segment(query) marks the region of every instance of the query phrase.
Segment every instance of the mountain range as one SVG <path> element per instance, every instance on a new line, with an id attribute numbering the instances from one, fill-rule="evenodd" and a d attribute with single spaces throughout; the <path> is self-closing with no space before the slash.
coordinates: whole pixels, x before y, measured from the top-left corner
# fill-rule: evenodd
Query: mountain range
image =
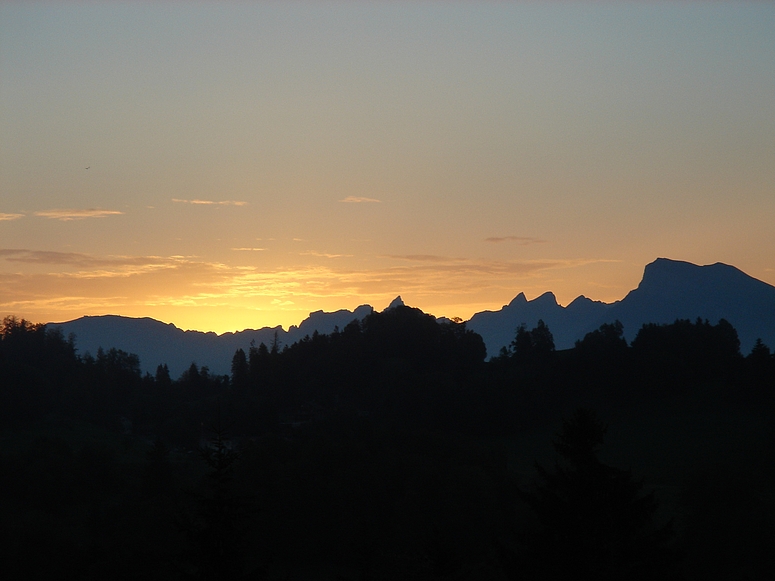
<path id="1" fill-rule="evenodd" d="M 467 327 L 483 336 L 490 357 L 496 354 L 513 340 L 517 327 L 523 324 L 529 329 L 542 319 L 552 332 L 557 349 L 572 348 L 575 342 L 603 324 L 618 320 L 622 322 L 626 339 L 631 341 L 644 323 L 668 324 L 678 319 L 706 319 L 715 324 L 723 317 L 737 329 L 743 354 L 749 352 L 758 337 L 768 346 L 775 347 L 775 287 L 748 275 L 736 268 L 722 263 L 700 266 L 687 262 L 659 258 L 646 266 L 641 283 L 621 300 L 609 304 L 579 296 L 565 307 L 559 305 L 553 293 L 549 292 L 529 301 L 522 292 L 500 310 L 479 312 L 466 322 Z M 229 374 L 232 357 L 237 349 L 248 350 L 251 344 L 291 344 L 315 332 L 328 334 L 356 319 L 361 320 L 375 310 L 370 305 L 362 305 L 351 311 L 344 309 L 330 313 L 315 311 L 298 326 L 292 326 L 286 331 L 280 326 L 218 335 L 212 332 L 186 331 L 150 318 L 132 318 L 112 315 L 83 317 L 68 322 L 48 324 L 60 328 L 65 335 L 74 334 L 79 352 L 96 354 L 98 348 L 117 348 L 140 356 L 142 370 L 153 373 L 159 364 L 166 363 L 173 378 L 177 377 L 194 362 L 199 366 L 207 366 L 212 374 Z M 404 305 L 398 296 L 387 309 Z"/>

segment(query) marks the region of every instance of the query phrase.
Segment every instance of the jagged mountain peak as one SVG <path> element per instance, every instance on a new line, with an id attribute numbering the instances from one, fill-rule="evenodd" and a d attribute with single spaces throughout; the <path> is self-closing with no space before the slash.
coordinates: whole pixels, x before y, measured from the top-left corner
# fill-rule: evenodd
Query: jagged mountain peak
<path id="1" fill-rule="evenodd" d="M 556 297 L 552 291 L 548 291 L 528 302 L 538 305 L 551 305 L 558 306 L 557 302 Z"/>
<path id="2" fill-rule="evenodd" d="M 548 291 L 529 301 L 523 291 L 521 292 L 510 301 L 504 308 L 519 308 L 528 304 L 537 306 L 545 304 L 552 304 L 557 305 L 557 301 L 555 295 L 550 291 Z"/>
<path id="3" fill-rule="evenodd" d="M 524 304 L 528 302 L 524 292 L 520 292 L 515 298 L 510 301 L 507 307 L 515 307 Z"/>
<path id="4" fill-rule="evenodd" d="M 594 301 L 582 294 L 577 297 L 572 301 L 568 304 L 566 308 L 570 308 L 573 305 L 580 305 L 598 302 L 601 301 Z"/>
<path id="5" fill-rule="evenodd" d="M 398 295 L 384 310 L 386 311 L 397 307 L 406 306 L 400 295 Z"/>

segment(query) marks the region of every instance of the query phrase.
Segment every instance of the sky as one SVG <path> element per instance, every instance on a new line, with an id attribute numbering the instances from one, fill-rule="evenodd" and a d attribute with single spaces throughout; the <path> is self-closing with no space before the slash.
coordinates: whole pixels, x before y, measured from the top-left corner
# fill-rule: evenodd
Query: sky
<path id="1" fill-rule="evenodd" d="M 661 256 L 701 264 L 724 262 L 775 285 L 775 2 L 379 2 L 5 2 L 0 3 L 0 313 L 39 322 L 61 322 L 87 315 L 149 316 L 188 329 L 221 332 L 299 323 L 313 310 L 351 309 L 366 303 L 382 310 L 395 296 L 436 316 L 469 318 L 477 311 L 498 309 L 522 291 L 530 299 L 552 290 L 562 306 L 581 295 L 611 303 L 638 285 L 646 264 Z"/>

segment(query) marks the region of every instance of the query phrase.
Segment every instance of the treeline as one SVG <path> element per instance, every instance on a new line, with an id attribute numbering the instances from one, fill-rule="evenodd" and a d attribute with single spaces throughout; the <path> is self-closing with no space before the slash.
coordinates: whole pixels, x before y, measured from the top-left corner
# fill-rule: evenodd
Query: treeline
<path id="1" fill-rule="evenodd" d="M 511 345 L 487 363 L 482 338 L 461 324 L 440 322 L 418 310 L 402 306 L 366 317 L 328 335 L 315 333 L 292 345 L 254 345 L 233 355 L 230 376 L 214 375 L 194 362 L 178 379 L 171 378 L 166 366 L 159 366 L 155 375 L 141 375 L 138 357 L 115 349 L 77 355 L 74 337 L 64 338 L 58 330 L 8 317 L 0 330 L 0 426 L 13 428 L 55 415 L 82 420 L 113 430 L 127 430 L 189 448 L 198 446 L 202 422 L 213 422 L 215 412 L 236 434 L 254 436 L 334 415 L 355 414 L 391 424 L 499 437 L 535 428 L 582 404 L 589 407 L 660 403 L 663 399 L 727 397 L 730 402 L 756 405 L 772 398 L 775 357 L 761 341 L 744 358 L 735 329 L 724 320 L 717 322 L 679 320 L 669 325 L 644 325 L 630 345 L 624 339 L 621 323 L 606 324 L 577 342 L 574 349 L 556 352 L 550 329 L 541 321 L 532 331 L 520 326 Z"/>
<path id="2" fill-rule="evenodd" d="M 329 335 L 315 334 L 292 345 L 260 344 L 234 353 L 230 376 L 215 375 L 194 363 L 177 379 L 163 366 L 143 376 L 136 356 L 114 349 L 78 355 L 73 337 L 9 316 L 0 328 L 0 480 L 7 503 L 0 508 L 7 561 L 48 577 L 66 572 L 78 578 L 243 579 L 465 579 L 610 578 L 765 579 L 773 569 L 773 482 L 775 478 L 775 357 L 761 341 L 744 357 L 732 325 L 698 320 L 644 326 L 629 345 L 619 322 L 603 325 L 567 350 L 558 352 L 546 324 L 516 329 L 513 343 L 489 362 L 482 339 L 462 324 L 440 322 L 416 309 L 397 307 L 353 322 Z M 675 469 L 667 461 L 617 467 L 598 455 L 613 446 L 626 459 L 656 443 L 669 459 L 679 444 L 650 436 L 667 417 L 680 417 L 687 433 L 707 438 L 709 462 Z M 743 426 L 762 426 L 764 437 L 736 434 L 728 444 L 705 423 L 708 417 L 737 418 Z M 600 418 L 632 424 L 631 440 L 611 441 Z M 665 480 L 662 494 L 653 495 L 638 477 L 652 474 Z M 547 443 L 555 432 L 554 447 L 523 449 L 538 438 Z M 720 448 L 734 450 L 729 461 Z"/>

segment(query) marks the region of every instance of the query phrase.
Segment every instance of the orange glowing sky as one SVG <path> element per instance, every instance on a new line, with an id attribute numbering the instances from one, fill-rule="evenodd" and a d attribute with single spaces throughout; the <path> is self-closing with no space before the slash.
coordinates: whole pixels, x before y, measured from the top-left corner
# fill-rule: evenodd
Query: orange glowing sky
<path id="1" fill-rule="evenodd" d="M 87 314 L 150 316 L 186 329 L 225 331 L 298 323 L 313 310 L 351 309 L 366 302 L 381 310 L 396 296 L 435 315 L 469 317 L 476 311 L 499 308 L 522 290 L 530 299 L 550 289 L 564 305 L 580 294 L 611 303 L 638 284 L 644 265 L 661 256 L 703 264 L 722 261 L 775 285 L 775 3 L 323 2 L 140 2 L 84 3 L 6 2 L 0 4 L 0 312 L 43 322 L 69 320 Z"/>

